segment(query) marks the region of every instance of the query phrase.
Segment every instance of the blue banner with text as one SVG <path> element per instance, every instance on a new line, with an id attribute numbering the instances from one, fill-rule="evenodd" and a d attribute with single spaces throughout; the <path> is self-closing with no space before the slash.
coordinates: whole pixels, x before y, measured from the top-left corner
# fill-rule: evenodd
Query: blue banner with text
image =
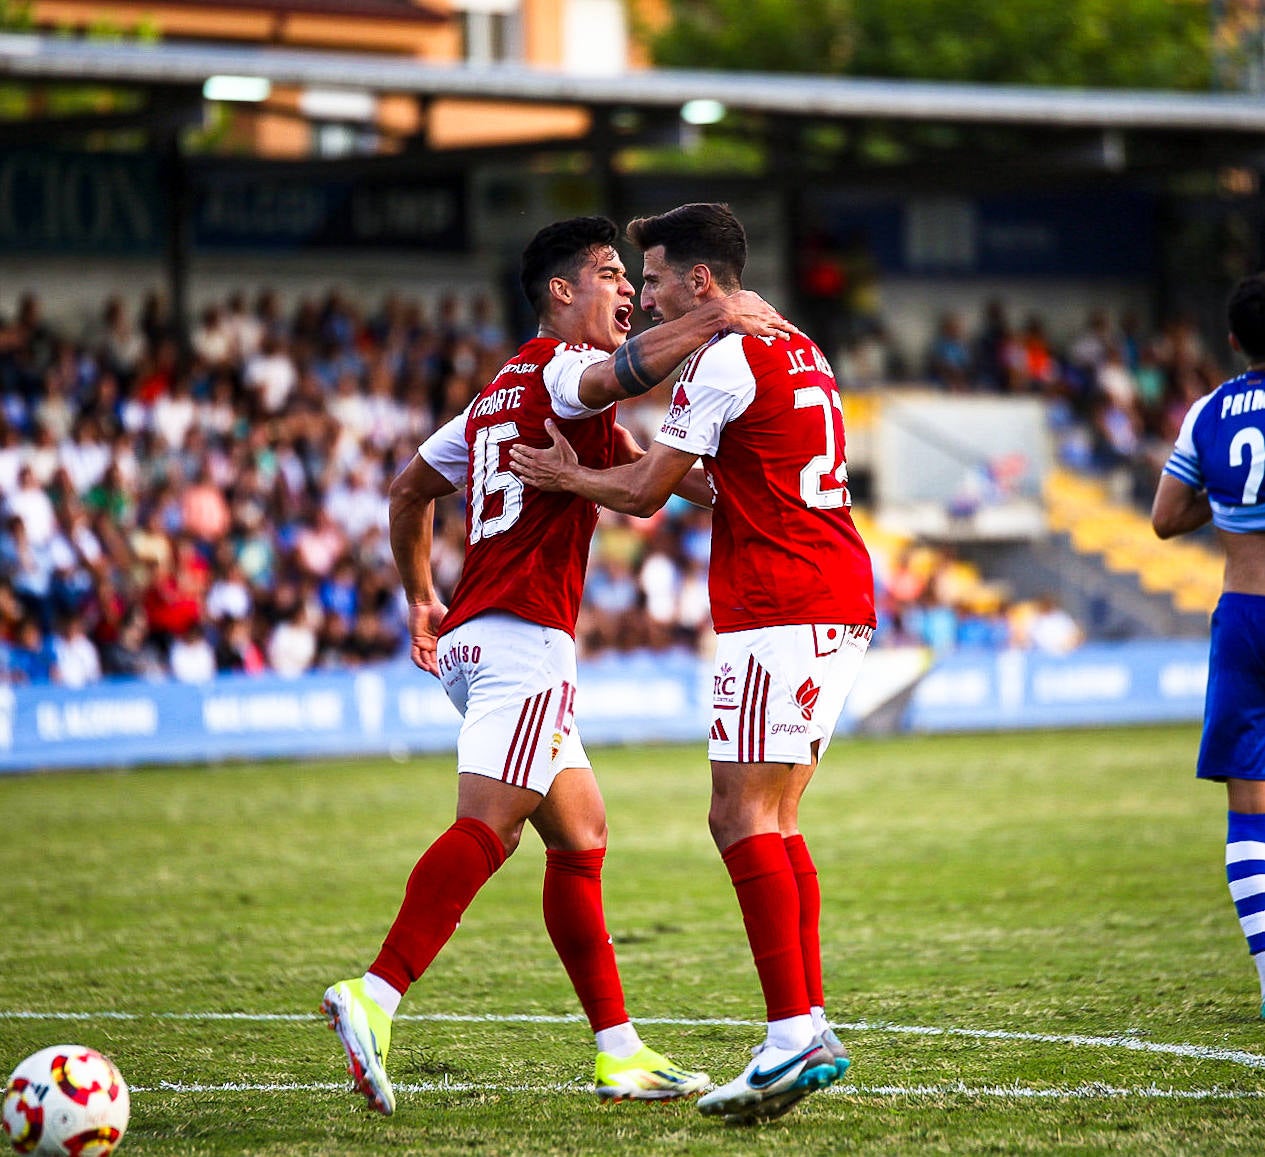
<path id="1" fill-rule="evenodd" d="M 435 681 L 404 660 L 350 672 L 313 674 L 300 678 L 228 676 L 200 685 L 130 681 L 105 682 L 77 690 L 48 686 L 0 687 L 0 772 L 279 757 L 390 755 L 454 751 L 461 720 Z M 1123 724 L 1200 719 L 1207 672 L 1207 643 L 1185 640 L 1085 647 L 1061 659 L 1016 651 L 957 653 L 928 664 L 926 653 L 880 649 L 871 655 L 837 730 L 841 735 L 882 716 L 885 729 L 926 732 Z M 711 665 L 690 655 L 617 655 L 581 664 L 576 717 L 584 741 L 590 745 L 703 741 L 711 724 Z"/>

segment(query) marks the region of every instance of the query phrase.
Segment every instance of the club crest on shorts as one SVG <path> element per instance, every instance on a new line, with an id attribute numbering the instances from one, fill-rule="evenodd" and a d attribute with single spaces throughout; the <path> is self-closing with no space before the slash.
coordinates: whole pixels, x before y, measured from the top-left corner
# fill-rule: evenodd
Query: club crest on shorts
<path id="1" fill-rule="evenodd" d="M 713 694 L 714 704 L 718 706 L 732 704 L 737 694 L 737 681 L 732 666 L 725 662 L 713 676 Z"/>

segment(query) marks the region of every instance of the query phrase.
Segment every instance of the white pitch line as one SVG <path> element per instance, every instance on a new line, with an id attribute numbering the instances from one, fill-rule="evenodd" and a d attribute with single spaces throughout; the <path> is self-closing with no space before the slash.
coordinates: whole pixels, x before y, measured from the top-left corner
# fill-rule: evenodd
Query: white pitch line
<path id="1" fill-rule="evenodd" d="M 1023 1032 L 1004 1030 L 899 1025 L 881 1022 L 835 1022 L 834 1027 L 847 1031 L 932 1036 L 954 1036 L 963 1038 L 1110 1048 L 1230 1063 L 1252 1069 L 1265 1070 L 1265 1054 L 1208 1046 L 1150 1041 L 1130 1033 L 1108 1036 Z M 97 1020 L 130 1021 L 143 1020 L 269 1022 L 323 1022 L 319 1015 L 228 1012 L 163 1012 L 143 1014 L 112 1011 L 90 1012 L 41 1012 L 30 1010 L 0 1010 L 0 1020 L 92 1021 Z M 397 1015 L 396 1021 L 457 1023 L 544 1024 L 567 1024 L 583 1022 L 584 1018 L 576 1014 L 552 1015 L 522 1014 L 457 1014 L 429 1013 Z M 635 1024 L 687 1027 L 763 1027 L 764 1022 L 724 1018 L 636 1017 Z"/>
<path id="2" fill-rule="evenodd" d="M 830 1094 L 870 1097 L 957 1097 L 1026 1100 L 1158 1099 L 1163 1100 L 1257 1100 L 1265 1098 L 1265 1091 L 1213 1089 L 1185 1090 L 1165 1089 L 1153 1085 L 1139 1088 L 1123 1088 L 1094 1083 L 1066 1088 L 1033 1088 L 1021 1086 L 968 1086 L 964 1082 L 937 1086 L 887 1086 L 835 1085 L 824 1091 Z M 156 1086 L 134 1086 L 129 1091 L 134 1094 L 171 1093 L 238 1093 L 345 1092 L 349 1087 L 345 1082 L 269 1083 L 226 1082 L 219 1084 L 165 1081 Z M 416 1093 L 555 1094 L 559 1093 L 592 1095 L 592 1086 L 588 1081 L 537 1085 L 506 1085 L 466 1082 L 433 1081 L 429 1082 L 394 1082 L 396 1092 Z"/>

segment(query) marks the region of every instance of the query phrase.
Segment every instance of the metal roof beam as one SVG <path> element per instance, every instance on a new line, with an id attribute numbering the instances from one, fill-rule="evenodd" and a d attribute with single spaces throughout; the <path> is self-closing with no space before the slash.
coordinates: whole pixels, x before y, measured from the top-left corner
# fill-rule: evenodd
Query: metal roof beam
<path id="1" fill-rule="evenodd" d="M 1265 101 L 1252 95 L 1040 88 L 878 80 L 819 76 L 651 70 L 604 77 L 577 75 L 511 66 L 480 67 L 447 65 L 369 55 L 209 45 L 110 43 L 24 35 L 0 35 L 0 74 L 14 78 L 72 80 L 125 84 L 198 85 L 215 74 L 258 75 L 282 85 L 346 88 L 433 97 L 651 108 L 675 108 L 692 99 L 715 99 L 736 110 L 813 118 L 1114 128 L 1163 131 L 1177 128 L 1230 133 L 1265 133 Z"/>

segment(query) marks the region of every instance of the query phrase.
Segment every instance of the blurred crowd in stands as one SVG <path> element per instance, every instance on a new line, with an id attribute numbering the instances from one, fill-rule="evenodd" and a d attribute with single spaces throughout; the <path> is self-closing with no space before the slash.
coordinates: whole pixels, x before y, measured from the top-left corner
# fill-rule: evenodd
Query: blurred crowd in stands
<path id="1" fill-rule="evenodd" d="M 204 681 L 220 674 L 342 669 L 407 654 L 405 610 L 387 539 L 387 486 L 428 433 L 461 409 L 513 350 L 487 299 L 447 297 L 433 304 L 391 296 L 369 311 L 333 291 L 286 309 L 267 291 L 254 299 L 240 293 L 200 311 L 185 349 L 158 293 L 134 306 L 121 295 L 108 300 L 86 333 L 66 333 L 48 322 L 34 293 L 0 327 L 0 682 L 81 685 L 116 676 Z M 973 335 L 955 317 L 944 318 L 923 370 L 944 389 L 1040 393 L 1066 415 L 1066 452 L 1107 468 L 1146 461 L 1146 446 L 1168 447 L 1187 405 L 1218 380 L 1191 328 L 1177 322 L 1152 339 L 1097 312 L 1066 350 L 1052 350 L 1037 318 L 1015 327 L 996 304 Z M 602 512 L 577 636 L 582 655 L 650 647 L 706 650 L 710 639 L 707 591 L 709 514 L 676 500 L 649 521 Z M 1080 642 L 1079 628 L 1051 599 L 1015 605 L 940 549 L 910 545 L 875 551 L 881 618 L 876 644 L 1027 646 L 1063 652 Z M 841 378 L 853 388 L 911 377 L 872 326 L 842 356 Z M 461 568 L 465 516 L 459 495 L 442 504 L 433 557 L 440 591 L 450 592 Z M 654 397 L 623 407 L 620 417 L 645 444 L 658 428 L 661 405 Z"/>
<path id="2" fill-rule="evenodd" d="M 1118 496 L 1149 504 L 1157 479 L 1190 404 L 1220 383 L 1233 369 L 1211 354 L 1190 317 L 1170 317 L 1155 334 L 1147 332 L 1136 312 L 1114 319 L 1105 308 L 1091 308 L 1079 330 L 1061 345 L 1051 341 L 1041 316 L 1014 319 L 1004 301 L 992 300 L 972 327 L 955 311 L 940 316 L 934 338 L 921 358 L 910 359 L 894 347 L 885 329 L 876 319 L 860 326 L 839 357 L 841 376 L 855 389 L 896 381 L 925 381 L 947 391 L 1039 396 L 1047 401 L 1061 456 L 1069 465 L 1112 476 Z"/>

